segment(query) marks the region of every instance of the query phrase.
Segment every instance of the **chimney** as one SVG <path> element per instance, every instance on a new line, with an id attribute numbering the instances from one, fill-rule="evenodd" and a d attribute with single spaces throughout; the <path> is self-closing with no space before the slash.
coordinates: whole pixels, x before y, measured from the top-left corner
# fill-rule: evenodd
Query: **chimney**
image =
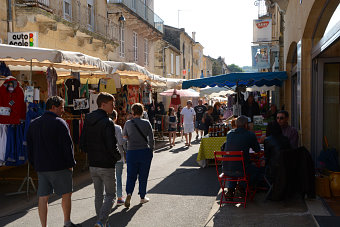
<path id="1" fill-rule="evenodd" d="M 195 38 L 196 32 L 192 32 L 192 38 L 195 42 L 196 41 Z"/>

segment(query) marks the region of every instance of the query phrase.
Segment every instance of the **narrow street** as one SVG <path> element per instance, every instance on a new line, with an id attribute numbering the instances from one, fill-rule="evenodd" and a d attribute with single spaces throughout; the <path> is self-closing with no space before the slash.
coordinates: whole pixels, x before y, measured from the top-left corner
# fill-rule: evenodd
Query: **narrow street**
<path id="1" fill-rule="evenodd" d="M 196 160 L 199 144 L 194 142 L 192 147 L 183 149 L 184 143 L 177 139 L 178 142 L 175 147 L 170 150 L 166 147 L 158 150 L 154 153 L 148 184 L 148 195 L 150 202 L 143 205 L 139 205 L 138 187 L 137 183 L 131 202 L 131 206 L 129 210 L 123 206 L 119 206 L 114 205 L 109 221 L 112 226 L 204 226 L 219 189 L 215 168 L 210 168 L 200 169 L 197 164 Z M 89 176 L 82 188 L 77 188 L 72 198 L 72 213 L 71 218 L 74 223 L 82 223 L 84 227 L 93 226 L 96 220 L 94 206 L 94 190 Z M 18 211 L 17 214 L 0 219 L 0 226 L 40 226 L 37 207 L 35 207 L 23 212 Z M 49 204 L 48 223 L 48 227 L 55 227 L 62 226 L 63 220 L 60 203 L 62 201 L 58 198 Z M 124 166 L 123 179 L 126 179 L 126 168 Z"/>

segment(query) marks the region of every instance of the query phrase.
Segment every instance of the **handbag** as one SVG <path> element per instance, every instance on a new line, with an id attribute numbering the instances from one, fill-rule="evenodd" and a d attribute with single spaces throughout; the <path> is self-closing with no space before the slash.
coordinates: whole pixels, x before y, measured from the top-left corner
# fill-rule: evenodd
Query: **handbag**
<path id="1" fill-rule="evenodd" d="M 132 124 L 133 123 L 137 130 L 147 143 L 148 143 L 147 137 L 145 136 L 139 127 L 135 122 L 134 120 L 131 120 Z"/>

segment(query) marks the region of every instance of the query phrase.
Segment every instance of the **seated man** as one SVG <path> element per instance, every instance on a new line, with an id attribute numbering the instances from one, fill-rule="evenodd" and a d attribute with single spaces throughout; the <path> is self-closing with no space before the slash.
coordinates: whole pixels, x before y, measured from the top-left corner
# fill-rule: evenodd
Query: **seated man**
<path id="1" fill-rule="evenodd" d="M 236 121 L 236 129 L 233 129 L 228 132 L 227 137 L 226 145 L 224 151 L 243 151 L 244 162 L 246 171 L 246 173 L 250 175 L 250 184 L 255 184 L 259 174 L 259 170 L 256 166 L 251 163 L 249 156 L 249 149 L 252 148 L 256 152 L 260 152 L 260 147 L 256 137 L 253 132 L 248 131 L 248 118 L 245 116 L 239 116 Z M 243 167 L 241 162 L 223 162 L 222 165 L 223 171 L 227 176 L 234 177 L 243 177 Z M 236 182 L 230 182 L 230 180 L 227 184 L 228 191 L 227 194 L 228 197 L 233 197 L 235 192 Z M 241 194 L 245 194 L 245 184 L 239 186 L 239 190 Z"/>
<path id="2" fill-rule="evenodd" d="M 292 149 L 296 149 L 298 148 L 298 144 L 299 138 L 297 130 L 288 124 L 289 115 L 287 111 L 283 110 L 282 110 L 277 113 L 277 121 L 279 125 L 280 125 L 282 130 L 282 134 L 288 138 L 290 142 Z"/>

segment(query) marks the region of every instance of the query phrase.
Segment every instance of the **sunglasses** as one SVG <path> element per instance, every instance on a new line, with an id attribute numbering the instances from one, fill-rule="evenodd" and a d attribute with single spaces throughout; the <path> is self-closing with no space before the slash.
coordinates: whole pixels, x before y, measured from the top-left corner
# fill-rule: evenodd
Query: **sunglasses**
<path id="1" fill-rule="evenodd" d="M 277 117 L 277 120 L 282 120 L 286 118 L 283 117 Z"/>

